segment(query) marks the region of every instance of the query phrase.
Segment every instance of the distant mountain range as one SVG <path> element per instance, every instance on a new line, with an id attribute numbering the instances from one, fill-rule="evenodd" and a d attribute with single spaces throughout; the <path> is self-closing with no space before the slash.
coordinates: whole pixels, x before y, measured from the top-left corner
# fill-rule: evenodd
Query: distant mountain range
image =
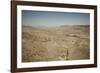
<path id="1" fill-rule="evenodd" d="M 89 27 L 91 25 L 66 25 L 54 26 L 55 27 L 51 26 L 50 27 L 48 26 L 33 26 L 23 25 L 23 27 L 25 27 L 29 28 L 27 27 L 36 29 L 39 28 L 55 28 L 66 27 L 70 27 L 72 26 L 77 27 L 75 26 L 80 27 Z"/>

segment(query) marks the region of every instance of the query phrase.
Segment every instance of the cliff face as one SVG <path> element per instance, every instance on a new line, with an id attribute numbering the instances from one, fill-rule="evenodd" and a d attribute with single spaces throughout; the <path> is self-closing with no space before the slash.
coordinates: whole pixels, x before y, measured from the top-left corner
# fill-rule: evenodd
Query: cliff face
<path id="1" fill-rule="evenodd" d="M 22 39 L 22 62 L 26 62 L 43 61 L 51 61 L 68 60 L 76 60 L 85 59 L 89 59 L 90 50 L 89 45 L 89 26 L 66 26 L 62 27 L 48 28 L 36 28 L 25 26 L 23 26 L 22 29 L 22 36 L 23 34 Z"/>

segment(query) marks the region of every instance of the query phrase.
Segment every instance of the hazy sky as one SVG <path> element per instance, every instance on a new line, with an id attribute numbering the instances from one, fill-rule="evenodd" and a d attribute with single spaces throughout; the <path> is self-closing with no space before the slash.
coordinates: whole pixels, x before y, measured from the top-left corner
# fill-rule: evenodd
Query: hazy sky
<path id="1" fill-rule="evenodd" d="M 67 12 L 52 12 L 48 11 L 50 12 L 46 11 L 36 11 L 22 10 L 22 23 L 23 25 L 32 26 L 37 26 L 35 27 L 40 26 L 50 26 L 48 27 L 52 26 L 56 26 L 67 25 L 89 25 L 90 23 L 90 14 L 88 13 L 81 13 L 69 12 L 71 13 Z"/>

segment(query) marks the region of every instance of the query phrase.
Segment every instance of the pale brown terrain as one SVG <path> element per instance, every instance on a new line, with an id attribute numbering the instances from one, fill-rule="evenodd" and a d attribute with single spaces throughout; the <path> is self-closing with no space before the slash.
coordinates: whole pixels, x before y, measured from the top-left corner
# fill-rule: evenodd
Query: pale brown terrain
<path id="1" fill-rule="evenodd" d="M 68 60 L 78 60 L 89 59 L 90 50 L 88 49 L 90 49 L 89 44 L 89 26 L 86 25 L 82 26 L 69 26 L 65 25 L 67 26 L 54 27 L 50 28 L 36 28 L 29 26 L 23 26 L 22 29 L 22 36 L 23 34 L 22 39 L 22 62 L 28 62 L 47 61 L 51 61 Z"/>

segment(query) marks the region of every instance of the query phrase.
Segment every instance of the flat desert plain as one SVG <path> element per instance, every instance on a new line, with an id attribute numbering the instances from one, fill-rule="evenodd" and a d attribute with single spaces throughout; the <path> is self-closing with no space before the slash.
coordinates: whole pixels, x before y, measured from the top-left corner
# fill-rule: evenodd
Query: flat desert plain
<path id="1" fill-rule="evenodd" d="M 22 62 L 30 62 L 47 61 L 57 61 L 64 60 L 62 61 L 67 60 L 80 60 L 89 59 L 90 49 L 89 40 L 90 42 L 89 29 L 89 25 L 73 25 L 71 26 L 65 25 L 57 27 L 46 27 L 38 28 L 30 26 L 22 26 Z"/>

